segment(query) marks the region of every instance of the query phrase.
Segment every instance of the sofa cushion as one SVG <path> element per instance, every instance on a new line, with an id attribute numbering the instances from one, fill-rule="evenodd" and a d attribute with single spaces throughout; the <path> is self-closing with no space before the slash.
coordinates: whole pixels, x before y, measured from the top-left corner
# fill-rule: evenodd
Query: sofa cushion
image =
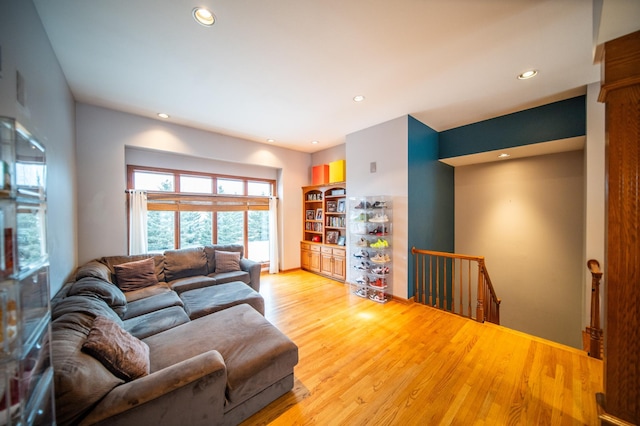
<path id="1" fill-rule="evenodd" d="M 96 295 L 82 294 L 80 295 L 68 296 L 52 306 L 51 314 L 52 316 L 52 321 L 68 313 L 81 313 L 94 318 L 99 315 L 107 317 L 120 324 L 122 324 L 122 320 L 120 318 L 107 304 L 107 303 Z"/>
<path id="2" fill-rule="evenodd" d="M 292 341 L 249 305 L 241 304 L 210 314 L 143 340 L 150 348 L 151 371 L 157 371 L 209 350 L 216 349 L 223 356 L 227 369 L 227 394 L 228 404 L 225 408 L 226 411 L 250 398 L 277 381 L 291 374 L 298 361 L 298 348 Z M 194 332 L 200 337 L 194 339 Z"/>
<path id="3" fill-rule="evenodd" d="M 242 259 L 244 252 L 244 246 L 240 244 L 228 244 L 224 245 L 210 245 L 204 246 L 205 256 L 206 254 L 207 262 L 208 274 L 214 273 L 216 269 L 215 252 L 219 250 L 229 252 L 239 252 Z"/>
<path id="4" fill-rule="evenodd" d="M 165 260 L 165 280 L 169 282 L 182 278 L 198 275 L 207 275 L 207 259 L 203 247 L 192 247 L 175 250 L 167 250 L 164 252 Z"/>
<path id="5" fill-rule="evenodd" d="M 226 251 L 216 250 L 215 254 L 215 258 L 216 264 L 215 271 L 216 273 L 225 272 L 241 271 L 240 264 L 240 252 L 230 252 Z"/>
<path id="6" fill-rule="evenodd" d="M 127 302 L 124 293 L 115 285 L 102 279 L 88 276 L 77 281 L 70 285 L 67 294 L 68 296 L 79 295 L 93 295 L 103 300 L 121 317 L 124 315 L 127 309 Z"/>
<path id="7" fill-rule="evenodd" d="M 115 283 L 116 282 L 114 266 L 117 265 L 134 261 L 143 260 L 149 258 L 153 258 L 154 262 L 154 270 L 158 281 L 161 282 L 165 281 L 164 266 L 164 256 L 161 254 L 143 254 L 139 255 L 125 255 L 107 256 L 100 259 L 100 262 L 108 266 L 112 275 L 111 281 Z"/>
<path id="8" fill-rule="evenodd" d="M 119 325 L 106 317 L 97 316 L 87 338 L 83 344 L 82 350 L 96 358 L 111 372 L 116 376 L 126 381 L 130 381 L 139 377 L 149 374 L 149 349 L 146 344 L 130 334 Z"/>
<path id="9" fill-rule="evenodd" d="M 169 282 L 169 286 L 170 286 L 172 290 L 179 294 L 185 291 L 204 287 L 216 285 L 217 281 L 214 277 L 210 277 L 199 275 L 188 277 L 179 279 Z"/>
<path id="10" fill-rule="evenodd" d="M 192 290 L 181 293 L 180 297 L 184 302 L 186 312 L 192 320 L 230 307 L 238 304 L 247 303 L 264 316 L 264 301 L 263 297 L 249 286 L 242 282 L 235 281 L 235 282 L 226 283 Z"/>
<path id="11" fill-rule="evenodd" d="M 142 315 L 168 307 L 174 306 L 183 307 L 183 302 L 176 292 L 172 291 L 169 291 L 149 297 L 130 302 L 128 305 L 126 314 L 121 319 L 126 320 Z"/>
<path id="12" fill-rule="evenodd" d="M 111 282 L 111 272 L 108 266 L 102 263 L 97 260 L 93 260 L 81 266 L 76 270 L 75 279 L 77 281 L 83 278 L 88 277 L 92 277 L 104 280 L 104 281 Z"/>
<path id="13" fill-rule="evenodd" d="M 154 270 L 154 260 L 151 258 L 129 262 L 117 265 L 114 265 L 114 270 L 118 287 L 124 291 L 131 291 L 140 289 L 146 287 L 153 286 L 158 284 L 158 280 Z"/>
<path id="14" fill-rule="evenodd" d="M 209 275 L 210 277 L 215 278 L 216 284 L 220 284 L 227 283 L 235 281 L 240 281 L 250 286 L 251 279 L 250 274 L 245 271 L 233 271 L 231 272 L 222 272 L 214 273 Z"/>
<path id="15" fill-rule="evenodd" d="M 178 306 L 172 306 L 142 315 L 123 321 L 124 325 L 124 329 L 140 340 L 191 321 L 183 308 Z"/>
<path id="16" fill-rule="evenodd" d="M 85 353 L 81 349 L 88 335 L 93 323 L 93 316 L 78 312 L 63 314 L 51 324 L 51 348 L 56 406 L 56 419 L 58 425 L 77 424 L 80 418 L 95 404 L 114 388 L 125 382 L 115 376 L 95 358 Z"/>
<path id="17" fill-rule="evenodd" d="M 171 290 L 168 284 L 163 282 L 161 282 L 154 286 L 145 287 L 137 290 L 125 292 L 124 294 L 126 299 L 128 303 L 131 303 L 143 299 L 171 292 Z"/>

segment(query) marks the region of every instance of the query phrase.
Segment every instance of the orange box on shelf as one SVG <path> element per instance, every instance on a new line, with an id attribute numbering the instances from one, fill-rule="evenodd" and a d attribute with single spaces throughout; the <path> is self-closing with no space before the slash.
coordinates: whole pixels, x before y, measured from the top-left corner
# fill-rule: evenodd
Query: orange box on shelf
<path id="1" fill-rule="evenodd" d="M 340 182 L 344 182 L 345 180 L 346 163 L 345 160 L 334 161 L 329 163 L 329 183 Z"/>
<path id="2" fill-rule="evenodd" d="M 312 168 L 312 185 L 316 185 L 329 183 L 329 179 L 330 167 L 326 163 L 322 165 L 314 166 Z"/>

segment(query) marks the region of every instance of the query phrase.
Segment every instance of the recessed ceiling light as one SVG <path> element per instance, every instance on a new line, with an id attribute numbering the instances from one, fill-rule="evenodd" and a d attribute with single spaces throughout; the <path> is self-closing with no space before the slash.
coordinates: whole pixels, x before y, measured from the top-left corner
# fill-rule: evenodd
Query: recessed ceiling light
<path id="1" fill-rule="evenodd" d="M 275 142 L 275 139 L 270 138 L 266 140 L 268 141 L 267 142 L 271 143 Z"/>
<path id="2" fill-rule="evenodd" d="M 528 70 L 518 75 L 518 79 L 519 79 L 523 80 L 532 78 L 536 76 L 538 72 L 537 70 L 533 69 L 532 70 Z"/>
<path id="3" fill-rule="evenodd" d="M 193 18 L 200 24 L 207 27 L 212 26 L 215 22 L 215 17 L 212 12 L 205 8 L 201 7 L 195 7 L 192 11 Z"/>
<path id="4" fill-rule="evenodd" d="M 498 158 L 506 158 L 510 157 L 510 154 L 506 153 L 502 153 L 498 155 Z"/>
<path id="5" fill-rule="evenodd" d="M 168 114 L 164 113 L 158 113 L 157 116 L 164 119 L 168 119 L 170 116 Z"/>
<path id="6" fill-rule="evenodd" d="M 361 102 L 366 98 L 362 95 L 358 95 L 354 97 L 353 96 L 353 100 L 356 102 Z"/>
<path id="7" fill-rule="evenodd" d="M 310 143 L 314 144 L 318 144 L 320 142 L 316 140 L 314 140 Z"/>

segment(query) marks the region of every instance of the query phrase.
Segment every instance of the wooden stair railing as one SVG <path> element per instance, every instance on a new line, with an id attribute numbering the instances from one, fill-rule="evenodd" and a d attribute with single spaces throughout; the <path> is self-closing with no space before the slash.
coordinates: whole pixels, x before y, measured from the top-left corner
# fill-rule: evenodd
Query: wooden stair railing
<path id="1" fill-rule="evenodd" d="M 431 306 L 481 322 L 487 321 L 500 325 L 500 314 L 499 310 L 501 301 L 496 295 L 484 261 L 484 257 L 417 249 L 413 246 L 411 250 L 414 257 L 415 273 L 414 297 L 416 302 Z M 473 262 L 477 267 L 477 273 L 472 271 Z M 475 316 L 473 306 L 475 304 Z"/>
<path id="2" fill-rule="evenodd" d="M 598 359 L 602 359 L 603 345 L 603 331 L 600 326 L 600 303 L 599 299 L 600 291 L 600 282 L 603 274 L 598 261 L 594 259 L 589 259 L 587 265 L 592 277 L 590 324 L 586 329 L 586 333 L 588 336 L 588 347 L 587 351 L 590 356 Z"/>

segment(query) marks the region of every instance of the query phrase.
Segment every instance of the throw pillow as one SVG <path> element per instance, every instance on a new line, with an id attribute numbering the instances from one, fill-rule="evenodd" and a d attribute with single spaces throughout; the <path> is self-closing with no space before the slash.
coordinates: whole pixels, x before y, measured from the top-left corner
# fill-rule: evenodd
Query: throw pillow
<path id="1" fill-rule="evenodd" d="M 240 264 L 239 265 L 240 257 L 240 252 L 234 252 L 220 251 L 216 250 L 215 255 L 215 259 L 216 267 L 215 272 L 224 272 L 241 271 Z"/>
<path id="2" fill-rule="evenodd" d="M 148 258 L 143 260 L 129 262 L 117 265 L 114 265 L 115 274 L 118 287 L 123 291 L 131 291 L 158 284 L 158 280 L 154 270 L 154 258 Z"/>
<path id="3" fill-rule="evenodd" d="M 100 361 L 104 366 L 116 376 L 126 381 L 130 381 L 139 377 L 149 374 L 150 366 L 148 345 L 125 331 L 116 323 L 105 317 L 97 316 L 87 338 L 82 347 L 84 351 Z"/>
<path id="4" fill-rule="evenodd" d="M 51 362 L 53 366 L 57 425 L 71 425 L 79 424 L 85 414 L 89 410 L 114 388 L 125 382 L 115 376 L 97 359 L 82 351 L 82 346 L 86 340 L 94 320 L 93 316 L 77 312 L 72 312 L 63 315 L 51 323 Z"/>

